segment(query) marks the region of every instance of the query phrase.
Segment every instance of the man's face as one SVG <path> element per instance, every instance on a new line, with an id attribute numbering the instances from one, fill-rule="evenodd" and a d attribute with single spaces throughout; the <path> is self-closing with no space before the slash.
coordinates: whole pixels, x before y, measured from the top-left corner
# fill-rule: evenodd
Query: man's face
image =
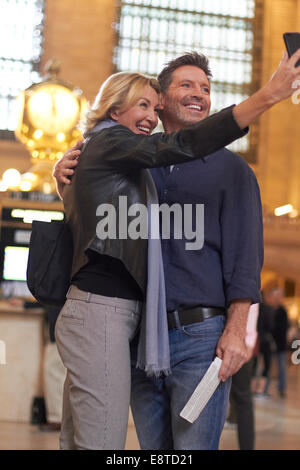
<path id="1" fill-rule="evenodd" d="M 211 105 L 210 96 L 210 83 L 204 71 L 196 66 L 185 65 L 178 68 L 172 73 L 172 80 L 166 93 L 162 93 L 162 105 L 161 118 L 164 128 L 167 133 L 176 131 L 183 128 L 200 121 L 209 115 Z"/>
<path id="2" fill-rule="evenodd" d="M 275 290 L 269 294 L 268 303 L 272 306 L 276 308 L 280 306 L 283 300 L 283 292 L 279 289 L 277 290 Z"/>

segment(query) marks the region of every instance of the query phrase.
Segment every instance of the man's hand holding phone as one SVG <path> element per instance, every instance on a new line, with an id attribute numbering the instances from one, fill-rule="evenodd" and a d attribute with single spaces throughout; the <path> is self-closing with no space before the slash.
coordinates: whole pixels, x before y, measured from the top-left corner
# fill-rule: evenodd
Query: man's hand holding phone
<path id="1" fill-rule="evenodd" d="M 289 57 L 291 57 L 299 48 L 300 50 L 300 33 L 296 32 L 297 33 L 285 33 L 283 36 L 286 47 Z M 300 58 L 295 65 L 297 68 L 300 64 Z"/>

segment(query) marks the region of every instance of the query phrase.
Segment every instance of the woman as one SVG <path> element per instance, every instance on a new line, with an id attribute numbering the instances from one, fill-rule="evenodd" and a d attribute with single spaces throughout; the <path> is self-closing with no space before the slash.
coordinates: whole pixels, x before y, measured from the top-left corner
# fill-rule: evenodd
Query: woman
<path id="1" fill-rule="evenodd" d="M 146 317 L 157 312 L 158 302 L 164 307 L 164 287 L 162 275 L 159 240 L 133 239 L 127 236 L 127 225 L 122 223 L 123 212 L 120 204 L 126 196 L 128 209 L 137 203 L 148 205 L 157 201 L 155 190 L 150 174 L 145 168 L 188 161 L 195 158 L 188 145 L 185 151 L 183 142 L 192 136 L 185 131 L 168 137 L 157 134 L 149 136 L 158 123 L 159 89 L 157 81 L 138 74 L 121 73 L 110 77 L 101 89 L 87 117 L 86 126 L 86 143 L 72 185 L 65 188 L 63 197 L 66 214 L 73 235 L 74 251 L 72 274 L 72 285 L 56 325 L 56 340 L 63 361 L 68 371 L 65 386 L 61 441 L 61 448 L 119 449 L 124 447 L 127 428 L 130 388 L 130 366 L 129 343 L 139 326 L 142 300 L 151 295 L 152 313 L 146 312 Z M 140 346 L 139 365 L 156 374 L 169 371 L 166 317 L 159 315 L 156 319 L 159 323 L 157 337 L 144 340 L 158 344 L 158 350 L 146 350 L 145 343 Z M 231 134 L 216 145 L 208 140 L 205 152 L 209 153 L 239 137 L 245 133 L 237 127 L 230 108 L 212 120 L 231 122 Z M 111 206 L 117 210 L 115 233 L 108 234 L 107 238 L 99 236 L 99 215 L 102 210 Z M 195 132 L 195 142 L 201 133 L 203 143 L 209 124 L 205 123 Z M 149 291 L 149 284 L 160 276 L 159 293 L 154 297 L 155 289 Z M 152 272 L 147 271 L 148 249 L 151 249 Z M 154 353 L 154 362 L 148 358 Z M 197 158 L 204 155 L 197 152 Z"/>

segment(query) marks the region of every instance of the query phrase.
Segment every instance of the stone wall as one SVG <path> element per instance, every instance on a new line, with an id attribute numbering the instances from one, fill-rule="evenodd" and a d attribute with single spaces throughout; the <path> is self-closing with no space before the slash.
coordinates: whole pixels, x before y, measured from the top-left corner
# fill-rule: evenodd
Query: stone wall
<path id="1" fill-rule="evenodd" d="M 47 0 L 45 12 L 44 41 L 44 51 L 42 59 L 42 73 L 48 59 L 56 59 L 61 63 L 60 78 L 80 87 L 88 100 L 93 100 L 101 84 L 112 72 L 112 57 L 114 42 L 114 34 L 113 23 L 115 19 L 115 0 Z M 23 145 L 17 142 L 5 141 L 0 141 L 0 178 L 5 170 L 9 168 L 16 168 L 23 173 L 31 167 L 29 154 Z"/>

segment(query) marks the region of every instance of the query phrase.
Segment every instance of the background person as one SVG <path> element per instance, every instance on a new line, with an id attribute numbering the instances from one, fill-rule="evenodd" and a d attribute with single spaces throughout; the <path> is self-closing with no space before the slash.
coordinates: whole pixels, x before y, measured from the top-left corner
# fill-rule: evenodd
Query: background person
<path id="1" fill-rule="evenodd" d="M 281 398 L 286 398 L 287 378 L 287 337 L 289 326 L 288 315 L 283 303 L 284 293 L 282 289 L 276 287 L 269 292 L 267 299 L 268 304 L 274 308 L 272 334 L 276 347 L 276 351 L 275 353 L 277 361 L 278 379 L 278 393 Z"/>
<path id="2" fill-rule="evenodd" d="M 49 329 L 49 339 L 45 345 L 43 365 L 43 373 L 44 391 L 47 415 L 47 423 L 40 424 L 40 430 L 45 432 L 54 431 L 58 431 L 61 429 L 63 392 L 64 383 L 66 375 L 66 371 L 58 352 L 54 332 L 57 319 L 61 309 L 56 307 L 45 307 L 45 314 Z"/>
<path id="3" fill-rule="evenodd" d="M 232 384 L 230 394 L 230 412 L 227 421 L 229 424 L 236 424 L 238 434 L 239 450 L 254 450 L 255 444 L 255 426 L 253 404 L 251 387 L 251 383 L 253 367 L 253 353 L 257 338 L 257 322 L 259 310 L 259 304 L 253 304 L 250 308 L 248 316 L 245 341 L 248 352 L 248 360 L 237 373 L 232 376 Z"/>
<path id="4" fill-rule="evenodd" d="M 270 374 L 272 358 L 272 354 L 274 341 L 272 333 L 273 331 L 274 310 L 271 306 L 267 304 L 265 293 L 262 293 L 263 299 L 259 306 L 259 313 L 257 326 L 258 334 L 258 346 L 257 369 L 260 367 L 260 362 L 262 362 L 262 371 L 254 381 L 253 390 L 256 399 L 264 398 L 268 398 L 268 392 L 270 381 Z"/>
<path id="5" fill-rule="evenodd" d="M 43 390 L 46 412 L 46 422 L 39 423 L 39 429 L 44 432 L 59 431 L 61 426 L 63 395 L 63 387 L 66 374 L 66 370 L 59 355 L 55 341 L 54 331 L 56 322 L 61 308 L 43 306 L 35 301 L 25 301 L 19 298 L 10 298 L 9 304 L 27 309 L 32 308 L 43 308 L 48 329 L 47 339 L 45 341 L 45 345 L 43 353 L 43 366 L 42 370 L 43 386 Z"/>

